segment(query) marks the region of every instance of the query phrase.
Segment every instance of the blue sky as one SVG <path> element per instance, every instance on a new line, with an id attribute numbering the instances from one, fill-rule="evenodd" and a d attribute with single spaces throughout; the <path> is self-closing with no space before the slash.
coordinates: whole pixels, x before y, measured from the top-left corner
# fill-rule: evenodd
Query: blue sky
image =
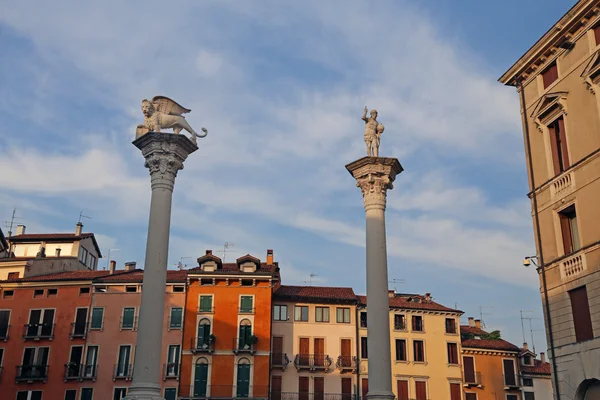
<path id="1" fill-rule="evenodd" d="M 389 267 L 390 286 L 402 292 L 431 292 L 438 302 L 464 310 L 466 316 L 478 316 L 481 306 L 488 329 L 501 329 L 505 337 L 518 345 L 522 342 L 520 310 L 530 310 L 538 352 L 545 347 L 537 273 L 521 266 L 523 256 L 534 254 L 517 94 L 495 80 L 574 3 L 548 0 L 492 2 L 308 1 L 294 3 L 263 0 L 254 2 L 224 1 L 181 2 L 175 6 L 160 2 L 0 2 L 0 120 L 2 188 L 0 195 L 0 219 L 8 220 L 14 206 L 29 232 L 73 230 L 81 209 L 93 219 L 84 221 L 86 231 L 96 232 L 103 250 L 120 264 L 133 259 L 143 264 L 150 192 L 149 178 L 138 150 L 131 145 L 136 125 L 141 122 L 140 101 L 158 94 L 169 96 L 194 111 L 186 118 L 195 129 L 206 126 L 210 132 L 179 174 L 175 190 L 169 260 L 171 269 L 181 258 L 190 267 L 206 248 L 217 252 L 225 242 L 233 243 L 228 261 L 249 252 L 264 259 L 267 248 L 273 248 L 286 284 L 304 284 L 314 272 L 313 284 L 353 287 L 357 293 L 364 293 L 364 214 L 360 192 L 343 166 L 364 154 L 362 107 L 376 108 L 385 127 L 380 154 L 399 158 L 405 169 L 388 195 L 387 219 Z"/>

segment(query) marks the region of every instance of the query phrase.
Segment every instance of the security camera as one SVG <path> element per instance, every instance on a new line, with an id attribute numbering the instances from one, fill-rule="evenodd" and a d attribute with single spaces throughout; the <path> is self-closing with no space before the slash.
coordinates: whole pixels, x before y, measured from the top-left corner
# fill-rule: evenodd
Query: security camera
<path id="1" fill-rule="evenodd" d="M 531 264 L 530 258 L 528 257 L 526 257 L 523 262 L 523 264 L 525 267 L 529 267 Z"/>

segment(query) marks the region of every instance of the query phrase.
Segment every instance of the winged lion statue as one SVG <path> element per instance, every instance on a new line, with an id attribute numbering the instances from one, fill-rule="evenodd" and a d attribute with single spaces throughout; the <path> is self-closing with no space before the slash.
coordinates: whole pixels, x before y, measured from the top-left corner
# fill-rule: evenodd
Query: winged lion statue
<path id="1" fill-rule="evenodd" d="M 146 99 L 142 101 L 141 109 L 144 116 L 144 125 L 137 125 L 136 133 L 136 137 L 139 137 L 150 131 L 155 132 L 159 132 L 163 129 L 173 128 L 174 134 L 179 134 L 183 129 L 191 134 L 191 141 L 197 145 L 197 137 L 203 138 L 209 133 L 205 127 L 201 128 L 203 134 L 199 134 L 191 127 L 182 114 L 189 113 L 191 110 L 184 107 L 168 97 L 162 96 L 154 96 L 151 101 Z"/>

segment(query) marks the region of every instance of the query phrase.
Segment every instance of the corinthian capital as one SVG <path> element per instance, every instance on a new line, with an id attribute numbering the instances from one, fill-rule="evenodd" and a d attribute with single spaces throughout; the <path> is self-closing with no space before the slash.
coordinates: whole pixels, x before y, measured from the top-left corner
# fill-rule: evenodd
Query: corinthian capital
<path id="1" fill-rule="evenodd" d="M 395 178 L 403 169 L 398 160 L 394 158 L 380 157 L 364 157 L 346 166 L 347 169 L 357 181 L 356 186 L 360 188 L 363 195 L 365 210 L 376 209 L 385 210 L 387 190 L 392 189 Z"/>
<path id="2" fill-rule="evenodd" d="M 392 181 L 388 175 L 377 174 L 369 173 L 369 174 L 356 180 L 357 181 L 356 186 L 360 188 L 363 195 L 365 208 L 367 210 L 373 208 L 377 208 L 385 210 L 386 202 L 387 190 L 393 188 Z"/>

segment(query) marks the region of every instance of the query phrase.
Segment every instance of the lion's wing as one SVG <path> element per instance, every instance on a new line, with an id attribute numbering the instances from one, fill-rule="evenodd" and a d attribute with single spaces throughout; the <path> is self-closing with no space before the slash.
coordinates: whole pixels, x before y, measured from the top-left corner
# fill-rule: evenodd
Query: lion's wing
<path id="1" fill-rule="evenodd" d="M 185 113 L 189 113 L 191 110 L 184 107 L 179 104 L 173 100 L 167 97 L 163 96 L 156 96 L 151 100 L 155 105 L 157 110 L 164 113 L 174 115 L 180 115 Z"/>

